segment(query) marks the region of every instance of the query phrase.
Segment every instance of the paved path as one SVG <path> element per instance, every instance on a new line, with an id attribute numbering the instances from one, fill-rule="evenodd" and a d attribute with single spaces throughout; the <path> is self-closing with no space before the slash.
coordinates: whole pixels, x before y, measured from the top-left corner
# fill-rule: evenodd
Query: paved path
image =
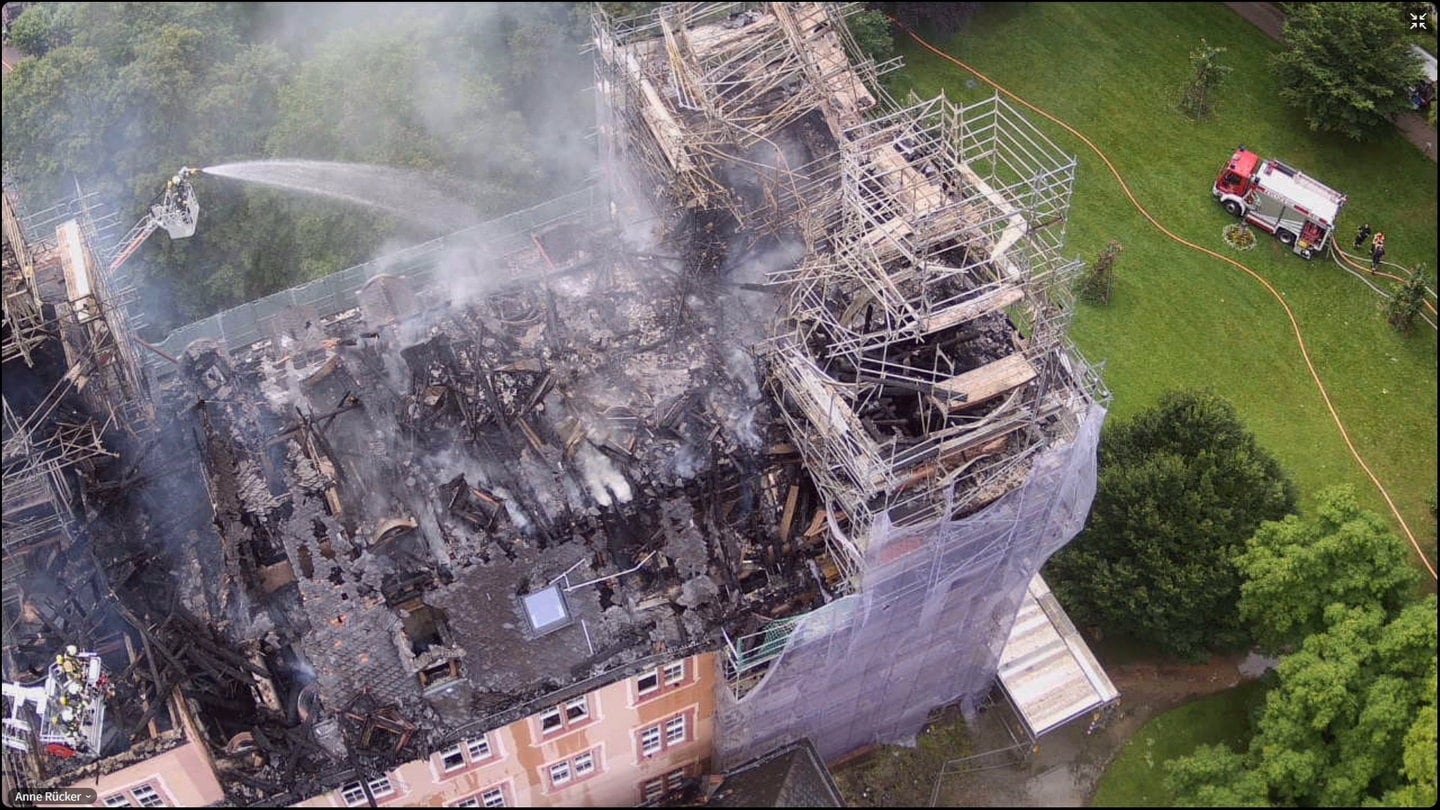
<path id="1" fill-rule="evenodd" d="M 1247 3 L 1235 2 L 1225 4 L 1248 21 L 1254 24 L 1272 38 L 1277 40 L 1281 40 L 1285 16 L 1274 3 Z M 1410 110 L 1396 116 L 1395 123 L 1405 137 L 1425 154 L 1433 160 L 1437 159 L 1436 143 L 1437 139 L 1436 129 L 1430 126 L 1424 115 Z"/>

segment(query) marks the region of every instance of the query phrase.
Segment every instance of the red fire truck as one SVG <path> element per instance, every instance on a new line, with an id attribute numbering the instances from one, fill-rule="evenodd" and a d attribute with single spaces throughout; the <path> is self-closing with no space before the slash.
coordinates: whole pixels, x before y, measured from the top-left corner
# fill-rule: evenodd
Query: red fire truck
<path id="1" fill-rule="evenodd" d="M 1337 216 L 1347 200 L 1345 195 L 1277 160 L 1263 158 L 1241 145 L 1216 177 L 1212 193 L 1227 211 L 1272 234 L 1303 258 L 1310 259 L 1326 246 L 1334 230 Z"/>

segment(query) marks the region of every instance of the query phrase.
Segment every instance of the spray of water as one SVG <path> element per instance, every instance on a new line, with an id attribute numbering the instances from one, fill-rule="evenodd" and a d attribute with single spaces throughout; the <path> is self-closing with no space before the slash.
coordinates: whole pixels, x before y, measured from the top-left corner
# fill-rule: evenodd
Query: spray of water
<path id="1" fill-rule="evenodd" d="M 301 160 L 266 160 L 230 163 L 207 167 L 201 170 L 207 174 L 327 197 L 376 209 L 438 234 L 449 233 L 477 223 L 479 219 L 472 209 L 442 192 L 433 179 L 419 173 L 375 165 Z"/>

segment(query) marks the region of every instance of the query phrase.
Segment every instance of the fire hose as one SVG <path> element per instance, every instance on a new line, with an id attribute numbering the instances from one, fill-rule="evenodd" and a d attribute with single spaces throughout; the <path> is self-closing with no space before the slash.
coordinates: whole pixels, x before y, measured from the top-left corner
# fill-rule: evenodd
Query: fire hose
<path id="1" fill-rule="evenodd" d="M 1378 286 L 1366 276 L 1373 276 L 1391 279 L 1404 284 L 1408 279 L 1382 271 L 1377 272 L 1363 266 L 1352 256 L 1334 245 L 1333 239 L 1329 249 L 1336 265 L 1358 279 L 1373 291 L 1382 297 L 1389 298 L 1391 294 Z M 1435 320 L 1421 312 L 1419 317 L 1434 330 L 1437 326 Z M 1427 299 L 1423 303 L 1433 316 L 1436 310 L 1434 305 Z M 1434 291 L 1426 288 L 1427 294 L 1434 295 Z"/>
<path id="2" fill-rule="evenodd" d="M 1248 275 L 1265 288 L 1284 310 L 1307 369 L 1343 441 L 1353 457 L 1381 495 L 1432 579 L 1440 580 L 1435 567 L 1427 557 L 1388 491 L 1358 451 L 1315 366 L 1295 314 L 1282 294 L 1266 279 L 1254 270 L 1234 259 L 1187 240 L 1166 228 L 1141 204 L 1121 174 L 1101 149 L 1087 137 L 1063 121 L 1034 105 L 959 59 L 936 48 L 902 23 L 892 17 L 891 22 L 903 30 L 923 48 L 971 73 L 1018 103 L 1062 128 L 1089 147 L 1107 167 L 1132 205 L 1152 226 L 1174 242 L 1224 262 Z"/>

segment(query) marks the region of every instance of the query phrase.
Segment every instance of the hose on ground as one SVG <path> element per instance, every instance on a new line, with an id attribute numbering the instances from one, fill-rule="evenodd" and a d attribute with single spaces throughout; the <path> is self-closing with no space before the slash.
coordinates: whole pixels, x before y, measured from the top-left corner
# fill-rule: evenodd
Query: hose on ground
<path id="1" fill-rule="evenodd" d="M 923 48 L 969 72 L 1008 97 L 1067 131 L 1091 149 L 1107 167 L 1132 205 L 1155 228 L 1174 242 L 1224 262 L 1248 275 L 1267 290 L 1280 305 L 1286 315 L 1308 371 L 1342 439 L 1353 457 L 1381 495 L 1432 579 L 1440 580 L 1435 567 L 1427 557 L 1388 491 L 1358 451 L 1315 366 L 1296 316 L 1282 294 L 1266 279 L 1254 270 L 1234 259 L 1187 240 L 1166 228 L 1141 204 L 1122 175 L 1101 149 L 1087 137 L 1070 125 L 1027 101 L 961 60 L 938 49 L 902 23 L 891 16 L 891 22 L 905 32 Z"/>

